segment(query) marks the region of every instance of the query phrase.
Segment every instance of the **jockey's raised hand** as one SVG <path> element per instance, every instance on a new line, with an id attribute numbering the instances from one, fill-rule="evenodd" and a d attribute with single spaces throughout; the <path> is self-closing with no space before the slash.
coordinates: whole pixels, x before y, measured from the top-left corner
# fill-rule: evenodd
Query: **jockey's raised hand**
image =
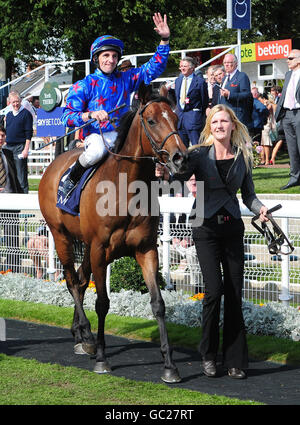
<path id="1" fill-rule="evenodd" d="M 169 27 L 167 23 L 167 18 L 166 13 L 162 19 L 162 17 L 160 13 L 156 13 L 153 15 L 153 19 L 155 26 L 154 30 L 157 32 L 157 33 L 162 39 L 163 42 L 168 42 L 168 40 L 170 36 L 170 31 Z"/>

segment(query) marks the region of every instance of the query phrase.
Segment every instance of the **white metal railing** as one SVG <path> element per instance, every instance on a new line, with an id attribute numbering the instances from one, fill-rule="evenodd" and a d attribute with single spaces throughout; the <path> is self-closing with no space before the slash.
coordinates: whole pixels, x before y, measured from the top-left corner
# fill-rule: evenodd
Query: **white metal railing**
<path id="1" fill-rule="evenodd" d="M 284 232 L 288 236 L 295 248 L 292 254 L 278 258 L 269 254 L 264 240 L 251 224 L 252 213 L 240 202 L 241 211 L 245 226 L 245 268 L 243 293 L 245 298 L 263 302 L 267 300 L 281 301 L 287 305 L 291 300 L 300 304 L 300 201 L 292 200 L 260 199 L 270 208 L 281 202 L 282 208 L 272 214 Z M 189 293 L 205 292 L 198 260 L 192 240 L 190 225 L 170 223 L 170 214 L 190 213 L 192 198 L 159 198 L 162 221 L 159 232 L 158 247 L 161 269 L 169 288 L 181 289 Z M 28 239 L 34 237 L 39 227 L 45 223 L 40 211 L 37 194 L 0 194 L 0 269 L 5 266 L 10 268 L 11 264 L 7 263 L 7 257 L 13 258 L 15 256 L 21 257 L 20 267 L 16 271 L 33 274 L 35 261 L 31 251 L 27 246 Z M 43 267 L 52 280 L 61 273 L 62 267 L 56 255 L 53 237 L 49 231 L 48 241 L 39 253 L 33 254 L 43 256 Z M 76 264 L 80 264 L 82 252 L 76 251 L 77 260 Z M 188 243 L 184 246 L 177 242 L 184 239 Z M 6 218 L 3 210 L 12 212 Z M 109 267 L 107 280 L 109 292 Z M 7 247 L 7 240 L 11 242 Z"/>
<path id="2" fill-rule="evenodd" d="M 278 292 L 279 285 L 281 291 L 278 295 L 278 299 L 287 305 L 291 299 L 290 288 L 291 273 L 298 276 L 294 280 L 294 288 L 300 297 L 300 282 L 299 277 L 300 273 L 298 248 L 296 248 L 293 256 L 283 255 L 279 258 L 273 258 L 267 251 L 265 242 L 250 224 L 250 220 L 253 214 L 240 200 L 240 207 L 242 216 L 244 220 L 246 229 L 245 246 L 245 286 L 247 289 L 249 298 L 264 299 L 265 286 L 272 286 L 277 288 L 271 292 Z M 170 217 L 171 213 L 187 213 L 189 198 L 175 198 L 161 197 L 159 200 L 161 213 L 163 217 L 163 222 L 161 230 L 161 240 L 162 244 L 161 249 L 162 272 L 169 288 L 173 287 L 174 281 L 177 287 L 176 276 L 172 276 L 172 265 L 179 265 L 176 271 L 179 270 L 179 277 L 183 280 L 185 276 L 184 272 L 184 268 L 180 269 L 182 261 L 178 260 L 172 263 L 172 258 L 171 251 L 179 252 L 180 255 L 186 257 L 186 266 L 190 274 L 189 279 L 190 284 L 197 286 L 199 288 L 204 289 L 200 278 L 195 279 L 195 272 L 201 274 L 194 246 L 190 246 L 186 249 L 178 248 L 172 249 L 172 241 L 174 237 L 181 237 L 185 236 L 191 238 L 191 226 L 187 224 L 183 233 L 182 228 L 178 231 L 174 230 L 170 224 Z M 296 240 L 300 233 L 300 201 L 294 200 L 288 200 L 280 201 L 273 199 L 261 199 L 262 202 L 270 208 L 280 203 L 282 208 L 272 214 L 275 219 L 279 218 L 281 221 L 281 227 L 285 235 L 291 235 L 291 227 L 293 226 L 293 236 Z M 274 274 L 276 274 L 276 267 L 279 269 L 276 283 L 274 283 Z M 282 252 L 288 252 L 287 244 L 283 244 Z M 186 283 L 182 288 L 187 289 Z M 272 275 L 268 281 L 268 274 Z M 292 271 L 290 265 L 293 264 Z"/>
<path id="3" fill-rule="evenodd" d="M 33 137 L 31 141 L 31 148 L 28 157 L 27 167 L 28 169 L 28 179 L 40 179 L 48 166 L 55 158 L 55 148 L 54 143 L 40 150 L 35 150 L 47 142 L 43 138 Z"/>

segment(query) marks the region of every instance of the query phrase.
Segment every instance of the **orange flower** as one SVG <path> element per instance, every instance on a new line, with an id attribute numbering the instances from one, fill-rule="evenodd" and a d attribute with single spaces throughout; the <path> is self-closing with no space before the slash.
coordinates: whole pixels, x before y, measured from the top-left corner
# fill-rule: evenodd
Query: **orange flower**
<path id="1" fill-rule="evenodd" d="M 199 301 L 203 300 L 205 294 L 203 293 L 200 293 L 196 294 L 189 298 L 196 301 L 198 300 Z"/>
<path id="2" fill-rule="evenodd" d="M 95 288 L 95 282 L 94 281 L 90 281 L 88 287 L 89 288 Z"/>

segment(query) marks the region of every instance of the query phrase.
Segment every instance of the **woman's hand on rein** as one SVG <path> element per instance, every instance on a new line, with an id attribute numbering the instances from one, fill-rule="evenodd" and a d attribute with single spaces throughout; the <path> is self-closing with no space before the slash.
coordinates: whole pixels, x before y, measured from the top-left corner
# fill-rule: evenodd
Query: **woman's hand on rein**
<path id="1" fill-rule="evenodd" d="M 266 222 L 270 220 L 267 218 L 268 208 L 266 206 L 262 206 L 260 209 L 260 216 L 259 218 L 261 222 Z"/>

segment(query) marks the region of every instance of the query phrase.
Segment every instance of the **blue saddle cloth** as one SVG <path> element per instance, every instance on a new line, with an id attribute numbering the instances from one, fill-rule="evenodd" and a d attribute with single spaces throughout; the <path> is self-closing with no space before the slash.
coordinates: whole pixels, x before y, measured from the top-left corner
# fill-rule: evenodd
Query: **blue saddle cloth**
<path id="1" fill-rule="evenodd" d="M 63 183 L 69 174 L 72 168 L 72 166 L 63 174 L 59 183 L 57 197 L 57 202 L 56 206 L 62 210 L 66 212 L 76 216 L 80 215 L 79 212 L 79 205 L 80 201 L 81 193 L 84 187 L 87 182 L 92 176 L 97 168 L 97 164 L 86 170 L 81 178 L 78 183 L 69 195 L 69 196 L 65 197 L 62 192 Z"/>

